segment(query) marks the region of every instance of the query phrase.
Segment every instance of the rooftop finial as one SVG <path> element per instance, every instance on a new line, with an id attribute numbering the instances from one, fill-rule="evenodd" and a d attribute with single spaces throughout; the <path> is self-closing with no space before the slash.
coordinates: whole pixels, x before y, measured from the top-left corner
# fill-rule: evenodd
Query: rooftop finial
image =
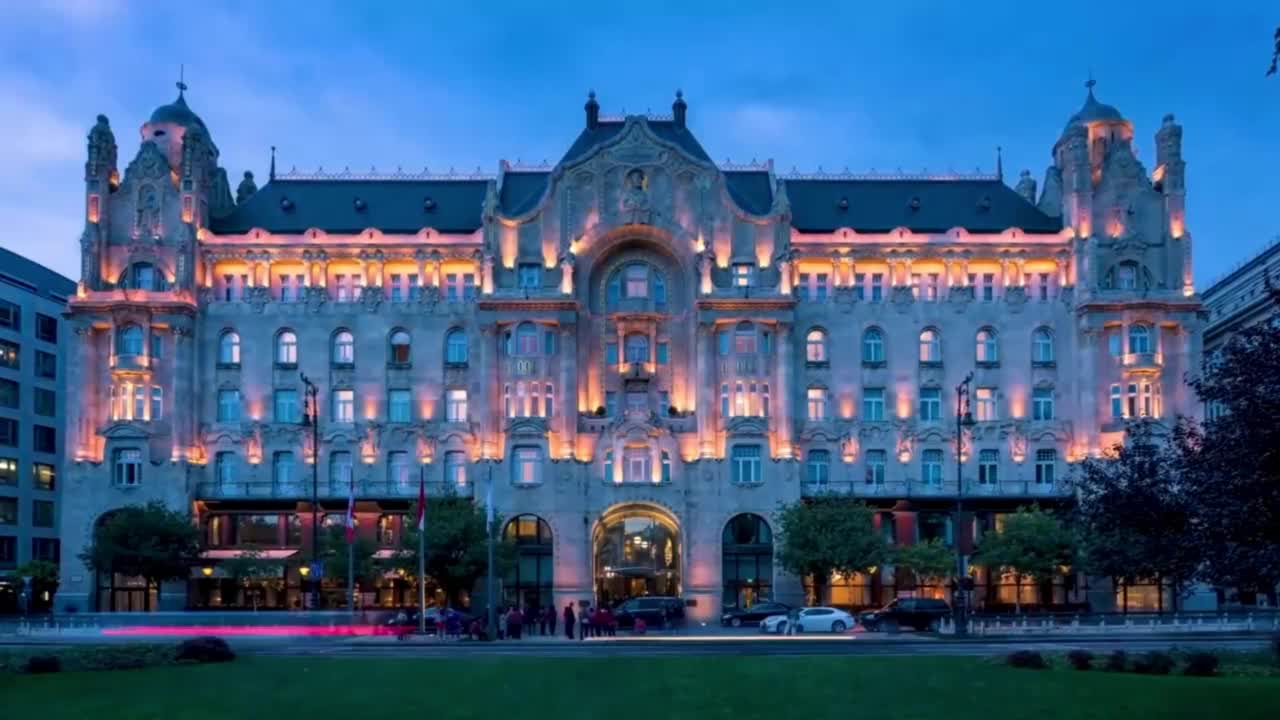
<path id="1" fill-rule="evenodd" d="M 1001 145 L 996 147 L 997 153 L 996 173 L 998 181 L 1003 179 L 1002 158 L 1002 149 Z"/>
<path id="2" fill-rule="evenodd" d="M 1086 87 L 1090 96 L 1092 96 L 1094 87 L 1097 83 L 1094 77 L 1091 69 L 1090 69 L 1087 80 L 1085 84 Z"/>
<path id="3" fill-rule="evenodd" d="M 276 146 L 272 145 L 270 148 L 271 154 L 270 159 L 269 180 L 274 181 L 276 176 Z"/>
<path id="4" fill-rule="evenodd" d="M 677 89 L 672 107 L 673 111 L 673 120 L 676 127 L 682 129 L 686 128 L 687 105 L 683 98 L 682 90 Z"/>
<path id="5" fill-rule="evenodd" d="M 586 127 L 589 129 L 595 129 L 599 123 L 599 107 L 594 90 L 590 90 L 588 94 L 588 100 L 584 108 L 586 112 Z"/>
<path id="6" fill-rule="evenodd" d="M 180 63 L 180 75 L 179 80 L 176 84 L 176 86 L 179 90 L 179 97 L 182 98 L 185 91 L 188 87 L 185 83 L 184 79 L 185 75 L 185 65 Z"/>

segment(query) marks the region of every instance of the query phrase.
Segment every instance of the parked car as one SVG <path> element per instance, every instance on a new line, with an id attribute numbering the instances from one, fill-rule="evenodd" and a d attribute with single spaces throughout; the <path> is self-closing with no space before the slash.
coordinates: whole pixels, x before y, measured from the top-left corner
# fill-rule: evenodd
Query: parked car
<path id="1" fill-rule="evenodd" d="M 735 627 L 739 627 L 744 624 L 758 623 L 768 617 L 776 615 L 785 615 L 790 612 L 792 606 L 777 602 L 760 602 L 745 609 L 734 609 L 724 612 L 721 619 L 722 625 Z"/>
<path id="2" fill-rule="evenodd" d="M 950 616 L 951 610 L 948 604 L 941 599 L 923 598 L 898 598 L 879 610 L 862 614 L 859 619 L 864 628 L 869 631 L 879 630 L 884 622 L 892 621 L 901 626 L 911 627 L 917 630 L 929 630 L 936 629 L 943 618 Z"/>
<path id="3" fill-rule="evenodd" d="M 816 632 L 827 632 L 842 633 L 855 625 L 855 619 L 847 612 L 836 608 L 826 607 L 793 608 L 787 615 L 777 615 L 768 617 L 761 621 L 760 626 L 761 630 L 767 633 L 786 634 L 790 631 L 795 633 Z"/>
<path id="4" fill-rule="evenodd" d="M 615 607 L 613 612 L 618 628 L 632 628 L 637 619 L 643 619 L 646 626 L 651 629 L 662 628 L 666 622 L 682 622 L 685 616 L 684 603 L 679 597 L 648 596 L 628 599 Z"/>

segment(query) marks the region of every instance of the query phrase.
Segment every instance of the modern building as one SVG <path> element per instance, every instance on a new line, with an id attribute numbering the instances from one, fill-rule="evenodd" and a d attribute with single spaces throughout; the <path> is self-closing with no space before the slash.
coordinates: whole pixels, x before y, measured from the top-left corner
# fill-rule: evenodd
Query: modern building
<path id="1" fill-rule="evenodd" d="M 76 283 L 7 249 L 0 248 L 0 613 L 16 612 L 23 608 L 24 580 L 14 571 L 31 560 L 59 561 L 59 482 L 65 445 L 64 416 L 66 366 L 61 350 L 68 338 L 62 317 L 69 297 L 75 293 Z M 47 605 L 51 599 L 28 588 L 32 609 Z"/>
<path id="2" fill-rule="evenodd" d="M 1212 283 L 1201 295 L 1208 320 L 1204 328 L 1204 352 L 1207 357 L 1222 349 L 1237 330 L 1274 317 L 1280 309 L 1266 287 L 1268 278 L 1274 288 L 1280 289 L 1280 236 L 1257 253 Z"/>
<path id="3" fill-rule="evenodd" d="M 501 585 L 506 603 L 604 603 L 640 594 L 681 596 L 696 619 L 763 597 L 802 602 L 806 583 L 782 570 L 776 556 L 778 504 L 821 493 L 849 494 L 874 506 L 879 529 L 895 544 L 940 537 L 965 549 L 1019 505 L 1070 498 L 1072 464 L 1120 440 L 1126 419 L 1196 413 L 1183 373 L 1198 365 L 1200 330 L 1185 217 L 1181 128 L 1167 115 L 1156 133 L 1155 166 L 1149 172 L 1135 156 L 1132 122 L 1094 97 L 1091 87 L 1083 106 L 1046 145 L 1052 156 L 1041 192 L 1026 171 L 1011 189 L 1001 176 L 779 174 L 772 165 L 718 166 L 688 126 L 688 105 L 678 93 L 670 116 L 604 117 L 593 94 L 576 137 L 554 167 L 500 165 L 496 174 L 276 174 L 259 189 L 247 172 L 233 195 L 212 134 L 181 93 L 142 124 L 138 154 L 120 174 L 114 133 L 103 116 L 89 133 L 81 282 L 69 315 L 76 332 L 70 381 L 80 398 L 69 413 L 71 464 L 62 523 L 67 558 L 81 553 L 100 519 L 126 504 L 155 500 L 194 510 L 210 549 L 189 582 L 150 588 L 137 579 L 64 572 L 61 605 L 104 610 L 244 604 L 244 586 L 225 577 L 220 563 L 252 545 L 280 562 L 280 576 L 257 586 L 256 601 L 275 608 L 299 605 L 310 548 L 313 469 L 322 523 L 339 523 L 353 487 L 361 532 L 390 549 L 426 475 L 429 491 L 492 498 L 520 558 Z M 900 593 L 934 593 L 885 567 L 865 576 L 832 578 L 830 603 L 865 607 Z M 976 602 L 987 605 L 1034 600 L 1035 590 L 978 569 Z M 1048 602 L 1113 602 L 1113 591 L 1067 578 L 1045 594 Z M 391 575 L 359 588 L 366 604 L 412 603 L 410 584 Z M 319 447 L 303 424 L 303 374 L 319 388 Z M 968 377 L 974 425 L 957 444 L 957 390 Z"/>

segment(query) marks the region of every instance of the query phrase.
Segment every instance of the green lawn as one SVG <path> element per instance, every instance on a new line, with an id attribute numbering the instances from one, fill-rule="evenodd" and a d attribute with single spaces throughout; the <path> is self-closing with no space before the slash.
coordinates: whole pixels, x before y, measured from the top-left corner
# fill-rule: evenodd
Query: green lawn
<path id="1" fill-rule="evenodd" d="M 185 666 L 143 670 L 28 676 L 0 675 L 0 704 L 5 718 L 148 719 L 335 718 L 424 717 L 436 720 L 467 718 L 670 720 L 675 718 L 800 720 L 876 718 L 950 720 L 1059 720 L 1065 718 L 1275 719 L 1280 711 L 1280 680 L 1273 678 L 1221 678 L 1153 677 L 1097 672 L 1015 670 L 973 658 L 779 657 L 602 657 L 589 659 L 485 658 L 451 660 L 282 658 L 249 658 L 218 666 Z"/>

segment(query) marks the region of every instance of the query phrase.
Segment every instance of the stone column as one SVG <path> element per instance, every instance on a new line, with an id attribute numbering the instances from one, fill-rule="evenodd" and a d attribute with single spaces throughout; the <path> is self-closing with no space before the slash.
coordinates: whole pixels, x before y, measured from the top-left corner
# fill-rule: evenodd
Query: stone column
<path id="1" fill-rule="evenodd" d="M 417 250 L 413 257 L 415 263 L 419 286 L 422 287 L 432 284 L 428 278 L 426 269 L 427 261 L 427 256 L 424 250 Z"/>
<path id="2" fill-rule="evenodd" d="M 838 252 L 833 251 L 831 257 L 831 274 L 833 285 L 839 285 L 841 274 L 841 266 L 842 264 L 841 257 Z"/>
<path id="3" fill-rule="evenodd" d="M 561 281 L 560 292 L 565 295 L 572 295 L 574 292 L 574 279 L 573 275 L 574 269 L 574 264 L 569 255 L 565 255 L 560 261 Z"/>
<path id="4" fill-rule="evenodd" d="M 943 260 L 945 270 L 944 275 L 945 287 L 949 289 L 954 285 L 954 271 L 955 263 L 954 259 L 947 258 Z"/>
<path id="5" fill-rule="evenodd" d="M 844 272 L 845 276 L 843 280 L 840 284 L 847 287 L 851 287 L 855 284 L 856 270 L 856 261 L 851 255 L 846 258 L 844 265 Z M 833 279 L 833 286 L 836 284 Z"/>
<path id="6" fill-rule="evenodd" d="M 96 455 L 95 428 L 102 423 L 102 416 L 95 410 L 110 390 L 102 385 L 103 380 L 96 362 L 94 327 L 87 323 L 77 323 L 74 328 L 75 340 L 67 357 L 65 385 L 69 396 L 76 398 L 73 402 L 64 402 L 65 425 L 69 432 L 74 434 L 74 440 L 67 443 L 72 459 L 82 455 L 92 456 Z"/>
<path id="7" fill-rule="evenodd" d="M 1009 259 L 1005 258 L 1000 260 L 1001 268 L 1001 276 L 1002 292 L 1011 285 L 1010 264 Z"/>
<path id="8" fill-rule="evenodd" d="M 485 254 L 481 260 L 482 272 L 482 294 L 489 295 L 493 293 L 494 289 L 494 260 L 491 255 Z"/>
<path id="9" fill-rule="evenodd" d="M 699 457 L 710 456 L 712 452 L 712 447 L 716 423 L 713 407 L 716 394 L 716 381 L 712 373 L 712 353 L 714 348 L 713 335 L 715 331 L 714 325 L 707 323 L 698 323 L 696 330 L 695 353 L 695 364 L 697 381 L 695 392 L 698 429 Z"/>
<path id="10" fill-rule="evenodd" d="M 791 262 L 784 258 L 778 260 L 777 264 L 779 273 L 779 278 L 778 293 L 785 295 L 789 295 L 792 290 L 792 273 Z"/>
<path id="11" fill-rule="evenodd" d="M 792 347 L 791 326 L 786 323 L 778 323 L 777 328 L 778 349 L 777 354 L 777 402 L 776 425 L 774 432 L 780 452 L 775 457 L 794 458 L 794 449 L 792 445 Z"/>
<path id="12" fill-rule="evenodd" d="M 173 383 L 172 393 L 167 403 L 167 410 L 170 414 L 174 445 L 185 453 L 195 444 L 194 439 L 195 417 L 198 412 L 199 402 L 194 391 L 196 370 L 195 365 L 193 327 L 184 320 L 174 322 L 172 330 L 174 338 Z"/>
<path id="13" fill-rule="evenodd" d="M 576 457 L 576 429 L 578 413 L 577 388 L 577 350 L 574 329 L 562 326 L 559 332 L 559 349 L 560 367 L 559 394 L 561 399 L 558 405 L 560 409 L 560 432 L 563 445 L 569 448 L 571 453 Z"/>
<path id="14" fill-rule="evenodd" d="M 1016 278 L 1017 276 L 1016 284 L 1020 287 L 1024 287 L 1027 285 L 1026 270 L 1026 260 L 1020 258 L 1016 260 Z"/>
<path id="15" fill-rule="evenodd" d="M 1060 256 L 1060 257 L 1055 258 L 1055 263 L 1057 272 L 1057 276 L 1059 288 L 1069 285 L 1068 268 L 1068 264 L 1066 258 Z"/>
<path id="16" fill-rule="evenodd" d="M 480 413 L 481 456 L 488 458 L 496 458 L 499 451 L 496 444 L 496 427 L 492 410 L 492 399 L 501 393 L 492 392 L 491 389 L 500 387 L 497 381 L 494 358 L 497 328 L 494 324 L 484 324 L 480 328 L 479 368 L 476 376 L 468 385 L 468 404 L 472 402 L 472 390 L 478 388 L 483 391 L 477 394 L 485 397 L 485 404 L 474 404 Z"/>

